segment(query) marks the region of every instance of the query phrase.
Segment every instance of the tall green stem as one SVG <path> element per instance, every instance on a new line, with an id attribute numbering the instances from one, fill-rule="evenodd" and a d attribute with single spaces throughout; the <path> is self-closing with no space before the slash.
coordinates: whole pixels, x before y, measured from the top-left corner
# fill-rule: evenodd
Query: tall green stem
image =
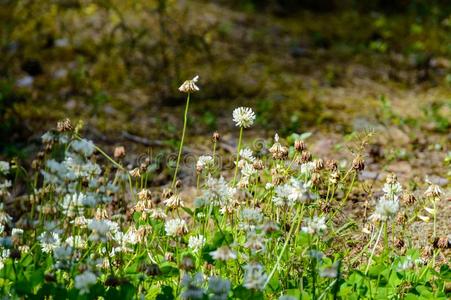
<path id="1" fill-rule="evenodd" d="M 190 97 L 190 93 L 188 93 L 185 109 L 184 116 L 184 122 L 183 126 L 181 142 L 180 141 L 178 156 L 175 170 L 171 187 L 174 188 L 176 182 L 178 170 L 182 153 L 185 135 L 187 123 L 188 113 Z"/>
<path id="2" fill-rule="evenodd" d="M 233 182 L 234 184 L 236 183 L 236 179 L 238 171 L 238 163 L 240 156 L 241 145 L 242 141 L 243 127 L 240 127 L 240 131 L 238 144 L 236 160 L 235 165 L 235 169 Z"/>

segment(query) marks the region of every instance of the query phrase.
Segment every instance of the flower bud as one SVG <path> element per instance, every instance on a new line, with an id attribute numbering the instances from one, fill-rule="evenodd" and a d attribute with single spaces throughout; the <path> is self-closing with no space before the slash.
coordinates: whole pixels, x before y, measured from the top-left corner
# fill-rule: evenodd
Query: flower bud
<path id="1" fill-rule="evenodd" d="M 114 158 L 118 159 L 121 158 L 125 157 L 125 148 L 122 146 L 117 146 L 119 147 L 115 147 L 114 152 Z"/>
<path id="2" fill-rule="evenodd" d="M 218 142 L 219 141 L 221 137 L 219 133 L 218 132 L 214 132 L 212 136 L 212 140 L 215 142 Z"/>

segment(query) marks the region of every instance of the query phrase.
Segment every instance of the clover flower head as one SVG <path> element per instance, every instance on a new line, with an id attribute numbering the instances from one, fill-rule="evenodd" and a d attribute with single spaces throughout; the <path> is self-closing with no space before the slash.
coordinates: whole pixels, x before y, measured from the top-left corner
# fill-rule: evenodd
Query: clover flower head
<path id="1" fill-rule="evenodd" d="M 97 276 L 93 273 L 88 270 L 83 273 L 79 275 L 75 276 L 75 288 L 80 290 L 80 294 L 90 293 L 89 292 L 89 288 L 96 283 L 97 279 Z"/>
<path id="2" fill-rule="evenodd" d="M 222 246 L 220 247 L 214 251 L 210 252 L 210 254 L 214 260 L 218 260 L 225 261 L 233 259 L 236 259 L 237 256 L 236 255 L 228 246 Z"/>
<path id="3" fill-rule="evenodd" d="M 188 247 L 192 249 L 194 253 L 198 252 L 203 246 L 204 245 L 206 240 L 204 236 L 203 235 L 200 235 L 196 236 L 191 236 L 188 241 Z"/>
<path id="4" fill-rule="evenodd" d="M 262 290 L 263 290 L 264 286 L 267 279 L 268 278 L 264 270 L 263 266 L 257 263 L 251 263 L 244 266 L 245 271 L 244 278 L 244 284 L 243 284 L 247 289 Z"/>
<path id="5" fill-rule="evenodd" d="M 235 123 L 237 127 L 247 128 L 252 126 L 254 122 L 256 117 L 255 114 L 251 108 L 247 107 L 238 107 L 240 108 L 236 108 L 233 112 L 233 120 Z"/>
<path id="6" fill-rule="evenodd" d="M 384 196 L 380 198 L 380 199 L 376 206 L 375 212 L 373 214 L 370 218 L 374 221 L 386 221 L 395 217 L 399 209 L 399 200 L 397 199 L 388 199 Z"/>
<path id="7" fill-rule="evenodd" d="M 321 234 L 327 230 L 326 220 L 325 217 L 321 217 L 315 216 L 314 217 L 306 220 L 307 226 L 302 227 L 302 231 L 310 234 L 314 234 L 318 235 Z"/>
<path id="8" fill-rule="evenodd" d="M 181 236 L 187 233 L 188 231 L 186 222 L 182 219 L 171 219 L 167 221 L 166 220 L 165 227 L 166 235 L 169 236 L 175 237 L 177 236 Z"/>

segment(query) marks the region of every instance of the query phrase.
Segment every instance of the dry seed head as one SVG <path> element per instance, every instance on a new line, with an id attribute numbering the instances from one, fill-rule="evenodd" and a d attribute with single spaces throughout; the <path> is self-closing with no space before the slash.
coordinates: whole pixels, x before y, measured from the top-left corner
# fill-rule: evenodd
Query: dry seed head
<path id="1" fill-rule="evenodd" d="M 148 189 L 142 189 L 138 194 L 138 199 L 141 200 L 151 200 L 152 196 L 151 198 L 151 191 Z"/>
<path id="2" fill-rule="evenodd" d="M 397 183 L 397 178 L 396 174 L 392 173 L 393 174 L 389 174 L 386 179 L 386 183 L 390 184 L 394 184 Z"/>
<path id="3" fill-rule="evenodd" d="M 198 91 L 199 91 L 199 89 L 196 84 L 197 80 L 198 82 L 199 77 L 197 74 L 193 79 L 189 80 L 187 80 L 179 87 L 179 91 L 181 92 L 188 93 L 192 93 Z"/>
<path id="4" fill-rule="evenodd" d="M 302 151 L 301 156 L 301 162 L 304 163 L 308 162 L 312 160 L 312 155 L 309 151 L 305 150 L 306 151 Z"/>
<path id="5" fill-rule="evenodd" d="M 445 249 L 449 249 L 450 247 L 450 243 L 448 237 L 438 237 L 434 240 L 433 244 L 434 248 Z"/>
<path id="6" fill-rule="evenodd" d="M 301 152 L 305 150 L 306 150 L 306 145 L 304 141 L 302 140 L 296 140 L 294 145 L 295 149 L 297 152 Z"/>
<path id="7" fill-rule="evenodd" d="M 363 157 L 361 155 L 357 155 L 354 159 L 352 163 L 352 168 L 356 171 L 360 171 L 364 170 L 365 166 Z"/>
<path id="8" fill-rule="evenodd" d="M 332 160 L 327 160 L 326 163 L 326 168 L 330 171 L 337 171 L 338 169 L 338 162 L 336 160 L 330 159 Z"/>
<path id="9" fill-rule="evenodd" d="M 411 193 L 404 193 L 401 198 L 403 204 L 407 205 L 411 205 L 415 203 L 416 201 L 416 200 L 415 196 Z"/>
<path id="10" fill-rule="evenodd" d="M 311 181 L 314 186 L 318 186 L 321 182 L 321 177 L 319 173 L 315 172 L 313 173 L 312 174 Z"/>
<path id="11" fill-rule="evenodd" d="M 395 241 L 395 243 L 394 243 L 396 248 L 401 249 L 405 246 L 405 244 L 404 240 L 400 239 L 401 238 L 397 238 Z"/>
<path id="12" fill-rule="evenodd" d="M 404 213 L 399 213 L 397 216 L 397 224 L 401 225 L 405 225 L 407 221 L 407 219 L 408 219 L 406 214 Z"/>
<path id="13" fill-rule="evenodd" d="M 73 127 L 71 123 L 70 119 L 67 118 L 63 120 L 57 122 L 57 131 L 60 132 L 67 132 L 72 130 L 73 128 Z"/>
<path id="14" fill-rule="evenodd" d="M 115 146 L 114 153 L 114 158 L 118 159 L 121 158 L 125 157 L 125 148 L 122 146 L 117 146 L 116 148 Z"/>
<path id="15" fill-rule="evenodd" d="M 264 169 L 264 165 L 262 160 L 258 159 L 254 161 L 253 165 L 254 169 L 259 170 L 260 170 Z"/>
<path id="16" fill-rule="evenodd" d="M 324 163 L 323 159 L 318 159 L 314 161 L 315 163 L 315 171 L 319 171 L 323 169 L 324 167 Z"/>
<path id="17" fill-rule="evenodd" d="M 163 190 L 162 194 L 162 198 L 165 199 L 166 199 L 172 196 L 173 195 L 173 191 L 169 188 L 167 188 Z"/>
<path id="18" fill-rule="evenodd" d="M 130 169 L 129 173 L 132 177 L 137 178 L 141 176 L 140 170 L 139 168 L 135 168 L 131 170 Z"/>
<path id="19" fill-rule="evenodd" d="M 272 155 L 273 158 L 279 160 L 285 160 L 288 156 L 288 149 L 280 144 L 279 142 L 279 138 L 278 134 L 276 134 L 274 140 L 275 138 L 275 143 L 273 144 L 269 150 L 269 151 Z"/>

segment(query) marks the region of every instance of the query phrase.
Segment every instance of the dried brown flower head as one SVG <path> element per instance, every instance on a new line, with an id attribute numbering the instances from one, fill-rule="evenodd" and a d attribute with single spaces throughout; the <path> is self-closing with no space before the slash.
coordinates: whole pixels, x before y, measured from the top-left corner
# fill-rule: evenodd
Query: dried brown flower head
<path id="1" fill-rule="evenodd" d="M 60 132 L 67 132 L 72 130 L 73 128 L 73 127 L 71 123 L 70 119 L 67 118 L 63 120 L 57 122 L 57 131 Z"/>
<path id="2" fill-rule="evenodd" d="M 306 150 L 306 145 L 304 141 L 302 140 L 296 140 L 294 145 L 295 149 L 297 152 L 301 152 L 305 150 Z"/>
<path id="3" fill-rule="evenodd" d="M 352 168 L 356 171 L 360 171 L 364 170 L 365 166 L 364 160 L 362 156 L 361 155 L 357 155 L 354 159 L 352 163 Z"/>

